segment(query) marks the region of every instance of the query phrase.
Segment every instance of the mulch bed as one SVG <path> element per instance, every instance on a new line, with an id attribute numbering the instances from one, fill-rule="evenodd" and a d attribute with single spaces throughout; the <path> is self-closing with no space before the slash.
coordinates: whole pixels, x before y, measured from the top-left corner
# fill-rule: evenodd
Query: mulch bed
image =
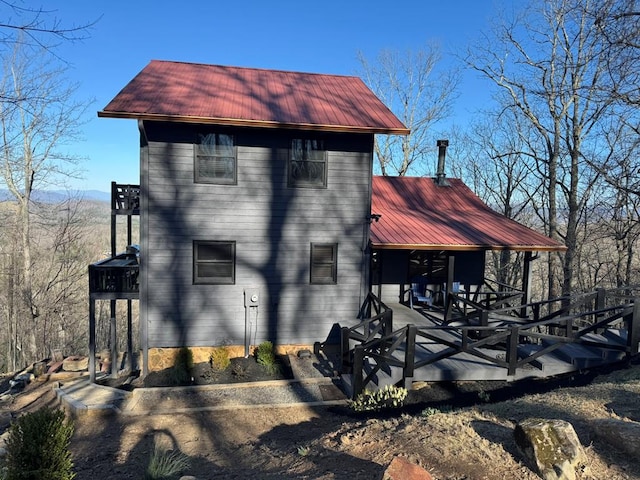
<path id="1" fill-rule="evenodd" d="M 218 384 L 231 384 L 235 383 L 293 379 L 291 368 L 285 356 L 276 356 L 275 370 L 270 370 L 264 366 L 257 363 L 255 357 L 251 356 L 247 358 L 242 357 L 232 358 L 229 367 L 223 370 L 214 369 L 209 362 L 196 363 L 193 367 L 190 381 L 184 382 L 177 381 L 174 370 L 170 368 L 159 371 L 149 372 L 140 386 L 147 387 L 178 386 Z"/>

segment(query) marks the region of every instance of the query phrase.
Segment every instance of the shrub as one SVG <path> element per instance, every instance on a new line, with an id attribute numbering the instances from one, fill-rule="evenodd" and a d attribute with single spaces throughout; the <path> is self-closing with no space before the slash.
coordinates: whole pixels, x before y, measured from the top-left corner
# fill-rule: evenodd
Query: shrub
<path id="1" fill-rule="evenodd" d="M 256 347 L 254 354 L 256 358 L 257 363 L 263 366 L 269 373 L 273 373 L 277 370 L 276 358 L 273 344 L 269 341 L 264 341 Z"/>
<path id="2" fill-rule="evenodd" d="M 193 362 L 193 355 L 192 350 L 186 347 L 181 347 L 178 351 L 174 360 L 174 364 L 172 369 L 173 379 L 175 383 L 179 385 L 184 384 L 189 384 L 192 378 Z"/>
<path id="3" fill-rule="evenodd" d="M 69 447 L 71 437 L 73 433 L 73 424 L 65 418 L 64 412 L 45 407 L 37 411 L 23 415 L 10 426 L 6 447 L 4 480 L 72 480 L 76 475 L 72 472 L 73 464 Z"/>
<path id="4" fill-rule="evenodd" d="M 230 365 L 231 361 L 229 355 L 228 349 L 224 347 L 215 347 L 211 352 L 209 356 L 209 362 L 213 370 L 219 371 L 223 371 L 227 369 Z"/>
<path id="5" fill-rule="evenodd" d="M 357 412 L 376 411 L 393 408 L 398 408 L 402 406 L 408 393 L 407 389 L 391 385 L 387 385 L 380 390 L 372 391 L 366 390 L 357 396 L 355 400 L 351 401 L 349 404 L 352 409 Z"/>
<path id="6" fill-rule="evenodd" d="M 176 477 L 189 467 L 189 461 L 188 457 L 179 451 L 171 451 L 160 448 L 156 445 L 152 453 L 151 458 L 144 477 L 145 480 L 154 480 L 167 479 Z"/>

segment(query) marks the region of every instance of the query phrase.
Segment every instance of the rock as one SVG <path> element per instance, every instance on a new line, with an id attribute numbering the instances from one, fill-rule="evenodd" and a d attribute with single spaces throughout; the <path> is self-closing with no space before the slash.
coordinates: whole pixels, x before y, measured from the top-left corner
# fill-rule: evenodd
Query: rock
<path id="1" fill-rule="evenodd" d="M 83 371 L 88 369 L 88 357 L 71 356 L 64 359 L 63 364 L 63 371 Z"/>
<path id="2" fill-rule="evenodd" d="M 63 366 L 63 360 L 59 360 L 61 361 L 55 361 L 49 364 L 49 367 L 46 374 L 50 374 L 55 373 L 61 370 Z"/>
<path id="3" fill-rule="evenodd" d="M 33 373 L 28 372 L 26 373 L 22 373 L 15 376 L 13 380 L 23 382 L 26 384 L 31 383 L 34 379 L 35 381 L 35 377 Z"/>
<path id="4" fill-rule="evenodd" d="M 595 438 L 602 440 L 612 446 L 617 450 L 628 454 L 635 457 L 640 456 L 640 423 L 613 419 L 602 419 L 594 421 L 592 425 L 593 429 L 592 434 Z"/>
<path id="5" fill-rule="evenodd" d="M 517 446 L 530 464 L 544 480 L 576 480 L 576 469 L 583 469 L 586 465 L 587 458 L 573 427 L 569 422 L 561 420 L 527 419 L 519 423 L 514 430 L 514 435 Z"/>
<path id="6" fill-rule="evenodd" d="M 411 463 L 405 458 L 397 455 L 391 462 L 383 474 L 380 480 L 433 480 L 433 477 L 428 472 L 418 465 Z"/>

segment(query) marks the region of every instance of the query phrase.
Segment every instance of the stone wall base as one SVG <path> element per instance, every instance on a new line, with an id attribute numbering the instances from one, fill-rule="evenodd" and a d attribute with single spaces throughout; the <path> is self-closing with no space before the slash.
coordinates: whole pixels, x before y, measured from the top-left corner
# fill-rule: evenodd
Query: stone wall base
<path id="1" fill-rule="evenodd" d="M 148 355 L 148 371 L 157 371 L 172 367 L 174 365 L 176 356 L 180 348 L 176 347 L 158 347 L 154 348 L 149 348 Z M 206 347 L 187 347 L 192 351 L 194 363 L 208 362 L 211 352 L 216 348 L 225 348 L 229 353 L 230 358 L 244 357 L 245 349 L 244 345 L 227 345 L 229 346 L 217 347 L 212 346 Z M 300 350 L 307 349 L 313 351 L 313 345 L 304 345 L 279 345 L 275 347 L 276 355 L 296 354 Z M 250 352 L 252 355 L 256 346 L 251 346 Z"/>

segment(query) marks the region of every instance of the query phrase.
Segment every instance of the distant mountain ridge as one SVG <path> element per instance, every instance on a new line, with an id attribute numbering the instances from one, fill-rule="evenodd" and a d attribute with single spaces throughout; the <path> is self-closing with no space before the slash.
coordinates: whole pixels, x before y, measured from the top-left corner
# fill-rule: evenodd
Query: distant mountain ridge
<path id="1" fill-rule="evenodd" d="M 32 194 L 33 201 L 44 203 L 58 203 L 66 200 L 70 198 L 80 198 L 84 200 L 107 202 L 111 201 L 111 193 L 97 190 L 72 190 L 68 191 L 64 190 L 35 190 Z M 14 198 L 8 190 L 4 189 L 0 189 L 0 201 L 10 201 Z"/>

